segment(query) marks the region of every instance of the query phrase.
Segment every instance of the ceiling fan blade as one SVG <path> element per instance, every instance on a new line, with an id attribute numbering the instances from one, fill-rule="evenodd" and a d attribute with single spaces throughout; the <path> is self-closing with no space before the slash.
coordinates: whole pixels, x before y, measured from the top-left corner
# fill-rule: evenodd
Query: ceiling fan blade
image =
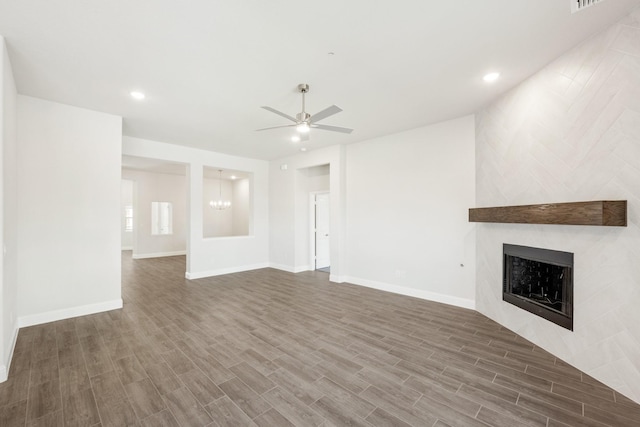
<path id="1" fill-rule="evenodd" d="M 257 131 L 261 131 L 275 129 L 281 128 L 285 128 L 297 126 L 297 124 L 294 124 L 290 125 L 285 125 L 270 127 L 258 129 L 255 130 Z"/>
<path id="2" fill-rule="evenodd" d="M 333 105 L 311 116 L 310 120 L 312 121 L 310 122 L 316 122 L 333 115 L 343 111 L 343 110 L 335 105 Z"/>
<path id="3" fill-rule="evenodd" d="M 260 107 L 268 111 L 269 111 L 296 123 L 298 122 L 295 118 L 282 112 L 275 109 L 271 107 L 267 106 Z"/>
<path id="4" fill-rule="evenodd" d="M 349 134 L 353 131 L 353 129 L 335 126 L 326 125 L 320 124 L 313 124 L 312 127 L 313 128 L 330 131 L 339 132 Z"/>

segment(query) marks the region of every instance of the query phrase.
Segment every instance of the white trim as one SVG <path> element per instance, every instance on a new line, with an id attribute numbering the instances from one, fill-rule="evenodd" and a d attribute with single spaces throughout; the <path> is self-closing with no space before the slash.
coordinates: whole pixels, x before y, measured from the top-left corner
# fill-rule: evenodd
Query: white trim
<path id="1" fill-rule="evenodd" d="M 132 255 L 132 259 L 142 259 L 151 258 L 166 257 L 175 256 L 186 255 L 186 250 L 181 250 L 183 251 L 163 252 L 154 253 L 140 254 L 134 254 Z"/>
<path id="2" fill-rule="evenodd" d="M 266 263 L 262 263 L 244 266 L 233 267 L 214 270 L 205 271 L 201 272 L 185 272 L 185 278 L 191 280 L 209 277 L 228 274 L 260 269 L 269 267 L 269 263 L 264 262 Z"/>
<path id="3" fill-rule="evenodd" d="M 8 379 L 8 374 L 10 370 L 11 363 L 17 340 L 19 329 L 18 327 L 15 327 L 12 342 L 5 365 L 0 365 L 0 384 Z"/>
<path id="4" fill-rule="evenodd" d="M 121 247 L 121 249 L 122 251 L 133 250 L 133 246 L 125 246 Z"/>
<path id="5" fill-rule="evenodd" d="M 475 300 L 468 299 L 412 288 L 395 285 L 354 277 L 343 277 L 344 281 L 353 284 L 403 295 L 441 303 L 474 310 L 476 309 Z"/>
<path id="6" fill-rule="evenodd" d="M 329 280 L 330 282 L 339 283 L 343 283 L 346 281 L 344 277 L 336 275 L 330 274 L 329 276 Z"/>
<path id="7" fill-rule="evenodd" d="M 118 299 L 116 300 L 108 301 L 80 306 L 73 307 L 36 314 L 18 317 L 18 324 L 20 328 L 76 317 L 98 313 L 123 308 L 123 299 Z"/>
<path id="8" fill-rule="evenodd" d="M 273 263 L 269 263 L 268 267 L 284 271 L 291 273 L 298 273 L 306 271 L 312 271 L 313 269 L 309 266 L 303 266 L 295 267 L 289 266 Z"/>

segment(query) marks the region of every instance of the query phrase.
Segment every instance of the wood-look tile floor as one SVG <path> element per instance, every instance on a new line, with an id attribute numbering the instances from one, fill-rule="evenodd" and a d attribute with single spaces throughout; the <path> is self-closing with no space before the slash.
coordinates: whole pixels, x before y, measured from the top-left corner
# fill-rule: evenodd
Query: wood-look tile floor
<path id="1" fill-rule="evenodd" d="M 123 309 L 27 328 L 20 330 L 8 381 L 0 385 L 0 426 L 487 426 L 640 426 L 640 406 L 476 312 L 346 284 L 329 284 L 327 273 L 313 272 L 294 274 L 268 269 L 192 281 L 184 280 L 185 257 L 131 261 L 130 252 L 123 253 Z"/>

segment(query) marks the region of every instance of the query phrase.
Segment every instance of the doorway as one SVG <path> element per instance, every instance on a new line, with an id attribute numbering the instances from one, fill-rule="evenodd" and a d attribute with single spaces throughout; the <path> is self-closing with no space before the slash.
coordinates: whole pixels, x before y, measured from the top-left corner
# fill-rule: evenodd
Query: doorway
<path id="1" fill-rule="evenodd" d="M 312 225 L 313 231 L 313 256 L 315 269 L 330 273 L 330 192 L 324 192 L 313 194 L 313 212 L 314 212 Z"/>

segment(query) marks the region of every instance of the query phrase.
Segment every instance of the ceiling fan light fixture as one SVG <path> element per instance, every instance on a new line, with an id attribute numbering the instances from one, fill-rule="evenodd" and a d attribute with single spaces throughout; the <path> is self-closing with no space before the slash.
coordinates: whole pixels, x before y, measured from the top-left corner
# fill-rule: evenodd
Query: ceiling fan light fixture
<path id="1" fill-rule="evenodd" d="M 231 207 L 231 201 L 222 199 L 222 170 L 219 170 L 219 196 L 218 200 L 211 200 L 209 203 L 210 207 L 217 210 L 224 210 Z"/>
<path id="2" fill-rule="evenodd" d="M 306 122 L 304 122 L 297 125 L 296 130 L 300 133 L 307 133 L 310 131 L 310 127 L 308 123 Z"/>
<path id="3" fill-rule="evenodd" d="M 498 72 L 491 72 L 493 73 L 489 73 L 484 76 L 483 79 L 485 82 L 490 83 L 495 82 L 500 77 L 500 73 Z"/>
<path id="4" fill-rule="evenodd" d="M 141 100 L 145 99 L 145 95 L 143 92 L 137 91 L 133 91 L 129 93 L 131 97 L 137 100 Z"/>

